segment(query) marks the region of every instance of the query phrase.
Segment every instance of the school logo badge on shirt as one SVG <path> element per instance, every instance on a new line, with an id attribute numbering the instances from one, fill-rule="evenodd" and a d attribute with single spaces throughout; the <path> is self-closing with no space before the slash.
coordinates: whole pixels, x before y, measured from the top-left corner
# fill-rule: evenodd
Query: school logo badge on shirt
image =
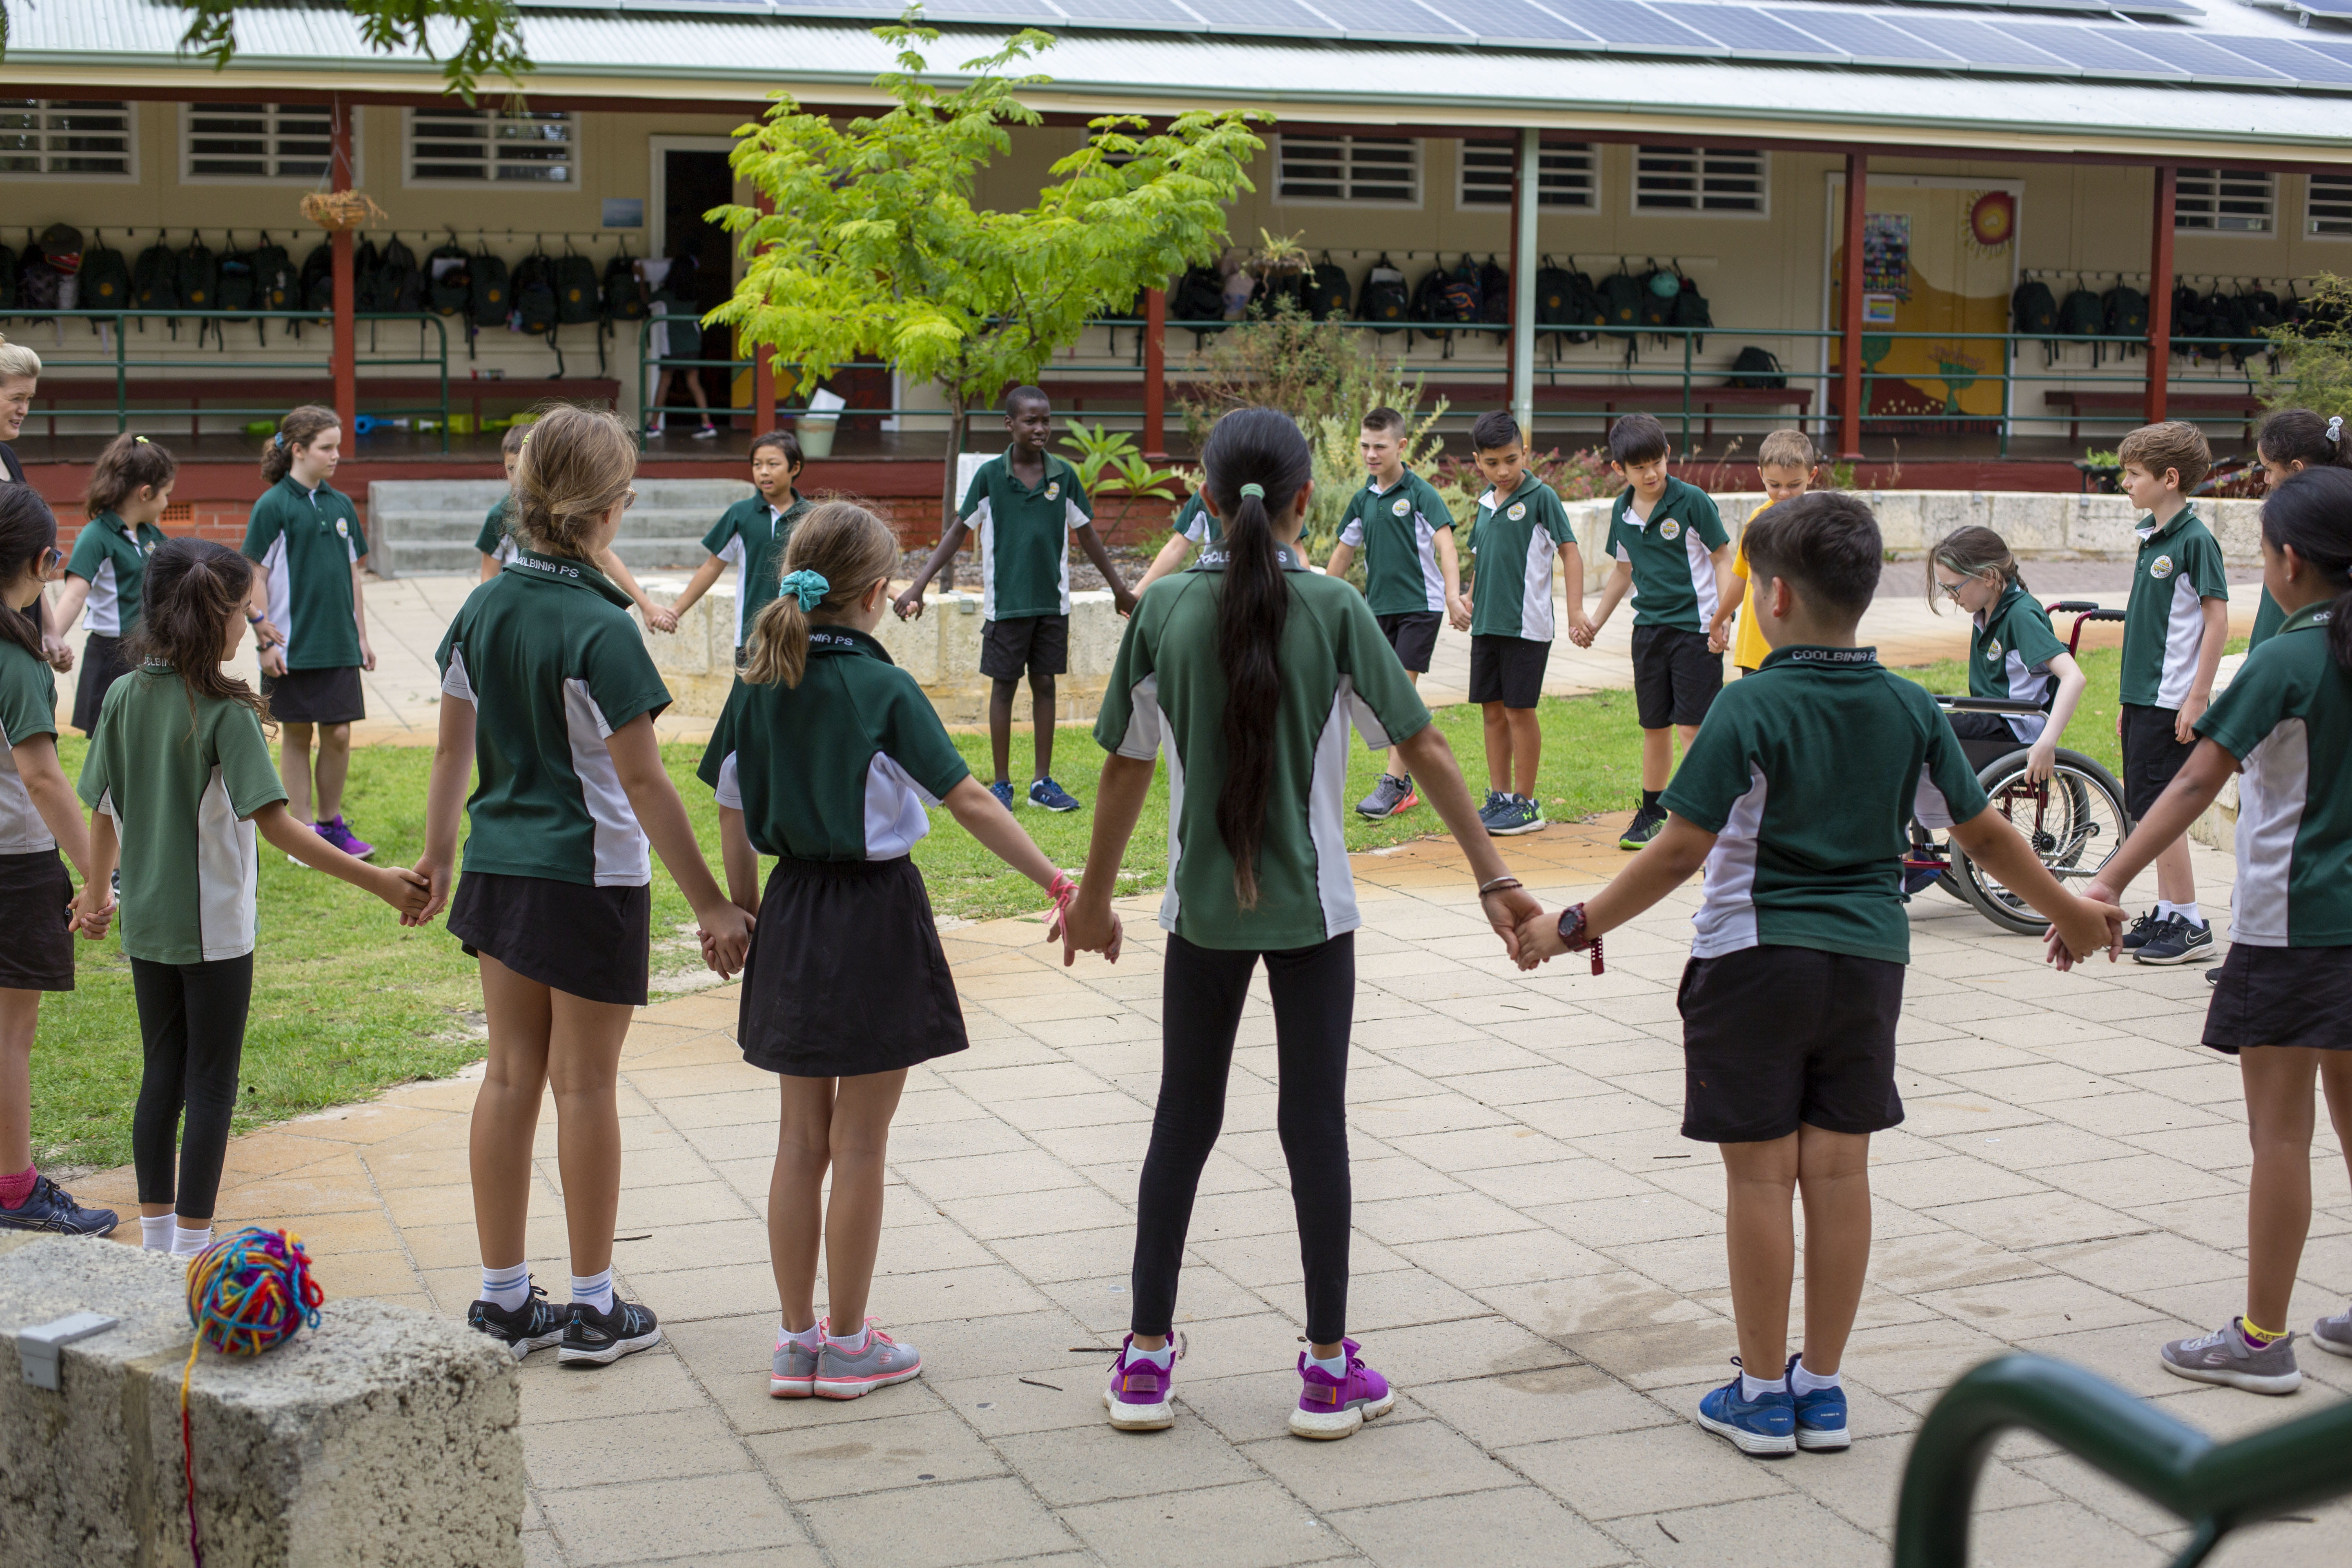
<path id="1" fill-rule="evenodd" d="M 1999 660 L 2002 655 L 2002 647 L 1997 637 L 1989 641 L 1986 646 L 1986 657 L 1991 660 Z"/>
<path id="2" fill-rule="evenodd" d="M 1410 510 L 1411 503 L 1408 498 L 1400 497 L 1393 503 L 1391 509 L 1393 515 L 1401 518 L 1406 516 Z"/>
<path id="3" fill-rule="evenodd" d="M 347 520 L 338 518 L 335 522 L 335 531 L 340 537 L 348 538 L 349 530 Z"/>
<path id="4" fill-rule="evenodd" d="M 1660 534 L 1663 539 L 1670 542 L 1678 538 L 1681 531 L 1681 526 L 1676 520 L 1668 519 L 1660 525 Z"/>
<path id="5" fill-rule="evenodd" d="M 2160 580 L 2169 577 L 2174 570 L 2174 563 L 2168 555 L 2159 555 L 2151 562 L 2149 570 L 2152 577 Z"/>
<path id="6" fill-rule="evenodd" d="M 1517 521 L 1521 520 L 1525 517 L 1527 510 L 1527 503 L 1519 502 L 1512 505 L 1508 510 L 1506 515 L 1510 521 Z"/>
<path id="7" fill-rule="evenodd" d="M 1045 499 L 1050 501 L 1059 498 L 1059 484 L 1058 479 L 1049 482 L 1045 492 Z"/>

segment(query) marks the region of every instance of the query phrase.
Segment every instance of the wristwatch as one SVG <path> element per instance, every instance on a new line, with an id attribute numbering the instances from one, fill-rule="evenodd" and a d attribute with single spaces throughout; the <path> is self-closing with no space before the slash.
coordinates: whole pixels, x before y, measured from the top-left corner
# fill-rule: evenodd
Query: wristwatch
<path id="1" fill-rule="evenodd" d="M 1586 905 L 1580 902 L 1565 909 L 1559 918 L 1558 933 L 1563 944 L 1570 951 L 1575 951 L 1590 944 L 1595 939 L 1582 934 L 1587 925 Z"/>

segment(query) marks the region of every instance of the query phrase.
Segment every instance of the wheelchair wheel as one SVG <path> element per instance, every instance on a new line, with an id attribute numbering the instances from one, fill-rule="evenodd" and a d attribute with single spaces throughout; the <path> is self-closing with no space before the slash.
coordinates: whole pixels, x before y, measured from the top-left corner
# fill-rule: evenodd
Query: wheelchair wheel
<path id="1" fill-rule="evenodd" d="M 2063 883 L 2075 889 L 2099 873 L 2127 836 L 2131 826 L 2120 784 L 2095 760 L 2069 749 L 2057 752 L 2051 778 L 2038 786 L 2026 779 L 2030 752 L 2021 748 L 1981 769 L 1979 776 L 1990 800 L 2034 848 L 2039 859 Z M 1953 878 L 1965 900 L 1995 924 L 2018 934 L 2040 935 L 2048 930 L 2048 921 L 1954 845 L 1950 851 Z"/>

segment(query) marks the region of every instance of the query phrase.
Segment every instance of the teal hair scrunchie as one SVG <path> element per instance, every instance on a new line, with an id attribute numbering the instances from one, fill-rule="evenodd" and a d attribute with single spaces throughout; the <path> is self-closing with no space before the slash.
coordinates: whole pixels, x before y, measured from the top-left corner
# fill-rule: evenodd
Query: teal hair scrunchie
<path id="1" fill-rule="evenodd" d="M 781 579 L 780 591 L 794 595 L 804 613 L 816 607 L 829 592 L 831 586 L 828 580 L 818 572 L 803 569 L 787 574 Z"/>
<path id="2" fill-rule="evenodd" d="M 1255 498 L 1264 500 L 1265 491 L 1263 487 L 1255 483 L 1248 483 L 1240 487 L 1238 496 L 1244 498 Z"/>

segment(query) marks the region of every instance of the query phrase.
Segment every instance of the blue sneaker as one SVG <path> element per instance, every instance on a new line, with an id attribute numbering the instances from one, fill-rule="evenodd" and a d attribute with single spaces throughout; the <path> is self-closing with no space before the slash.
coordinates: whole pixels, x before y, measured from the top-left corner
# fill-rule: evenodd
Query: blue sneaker
<path id="1" fill-rule="evenodd" d="M 991 794 L 1010 811 L 1014 806 L 1014 796 L 1012 785 L 1008 781 L 999 780 L 988 785 Z"/>
<path id="2" fill-rule="evenodd" d="M 1049 777 L 1033 781 L 1027 795 L 1031 803 L 1055 813 L 1075 812 L 1081 809 L 1082 803 L 1064 790 L 1055 781 Z"/>
<path id="3" fill-rule="evenodd" d="M 1850 1447 L 1846 1397 L 1842 1385 L 1803 1394 L 1794 1393 L 1793 1373 L 1801 1362 L 1801 1355 L 1790 1355 L 1784 1376 L 1790 1378 L 1790 1394 L 1795 1413 L 1797 1447 L 1807 1451 L 1842 1450 Z"/>
<path id="4" fill-rule="evenodd" d="M 0 1206 L 0 1230 L 17 1230 L 58 1234 L 104 1237 L 113 1232 L 119 1222 L 115 1211 L 81 1206 L 46 1175 L 37 1175 L 34 1186 L 20 1207 Z"/>
<path id="5" fill-rule="evenodd" d="M 1748 1455 L 1794 1454 L 1798 1447 L 1794 1404 L 1786 1390 L 1768 1393 L 1753 1403 L 1742 1398 L 1743 1378 L 1737 1374 L 1727 1384 L 1706 1393 L 1697 1405 L 1696 1420 L 1703 1428 L 1725 1437 Z"/>

